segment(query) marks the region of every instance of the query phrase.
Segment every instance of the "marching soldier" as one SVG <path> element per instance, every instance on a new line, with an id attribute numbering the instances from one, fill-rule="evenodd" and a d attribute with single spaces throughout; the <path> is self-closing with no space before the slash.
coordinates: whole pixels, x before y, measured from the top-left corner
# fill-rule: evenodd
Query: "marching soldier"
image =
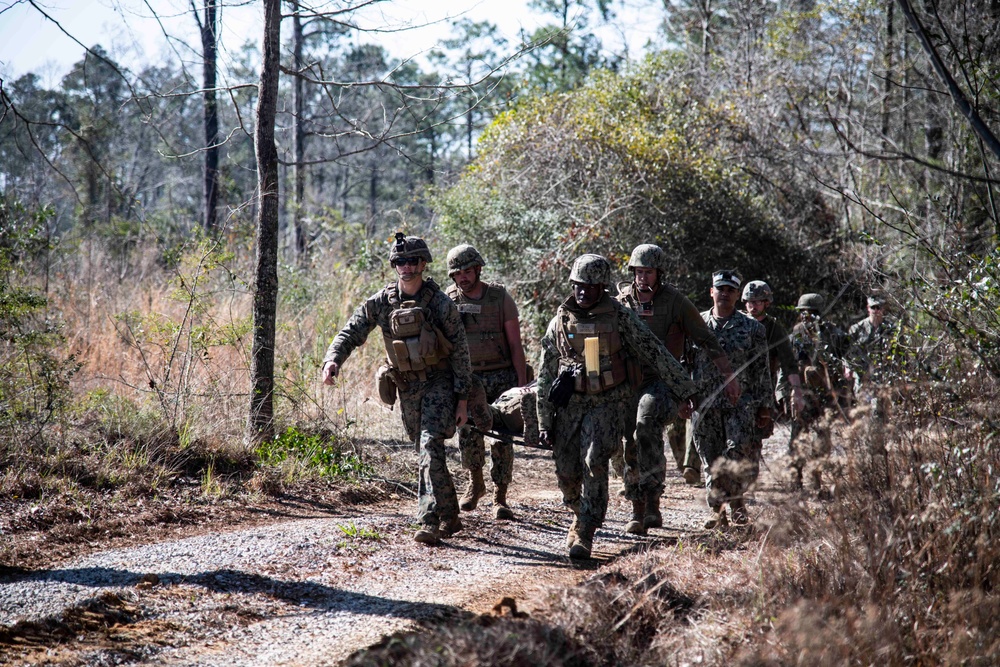
<path id="1" fill-rule="evenodd" d="M 457 496 L 446 462 L 445 440 L 467 421 L 467 397 L 470 387 L 471 373 L 466 335 L 457 307 L 438 287 L 432 279 L 423 279 L 423 272 L 432 258 L 426 243 L 419 238 L 398 233 L 388 258 L 399 279 L 373 294 L 358 308 L 332 342 L 324 358 L 322 376 L 324 384 L 332 385 L 342 366 L 354 349 L 363 344 L 372 330 L 379 327 L 382 331 L 388 365 L 398 390 L 403 422 L 409 438 L 413 439 L 419 451 L 418 519 L 421 525 L 413 538 L 418 542 L 432 545 L 462 529 Z"/>
<path id="2" fill-rule="evenodd" d="M 454 282 L 445 292 L 457 305 L 466 331 L 472 370 L 485 389 L 486 401 L 492 404 L 506 389 L 527 384 L 526 362 L 521 340 L 518 310 L 511 296 L 501 284 L 481 281 L 481 273 L 486 261 L 472 245 L 463 244 L 452 248 L 447 255 L 448 274 Z M 459 501 L 460 510 L 467 511 L 474 510 L 486 491 L 483 473 L 485 458 L 485 442 L 482 434 L 466 426 L 459 429 L 459 444 L 463 466 L 470 471 L 471 484 Z M 494 514 L 496 519 L 511 520 L 514 516 L 507 503 L 507 491 L 512 478 L 513 446 L 508 442 L 493 440 L 491 444 L 491 477 L 495 485 Z"/>
<path id="3" fill-rule="evenodd" d="M 682 414 L 690 412 L 695 386 L 679 364 L 632 310 L 622 305 L 608 295 L 605 288 L 611 283 L 611 266 L 605 257 L 585 253 L 574 262 L 570 275 L 573 293 L 558 309 L 543 338 L 538 377 L 537 407 L 540 444 L 552 447 L 558 482 L 565 504 L 573 509 L 575 518 L 567 536 L 568 555 L 574 559 L 590 558 L 594 533 L 604 522 L 608 501 L 608 460 L 623 436 L 623 409 L 632 389 L 627 379 L 626 358 L 632 356 L 651 368 L 670 390 L 672 399 L 684 404 Z"/>

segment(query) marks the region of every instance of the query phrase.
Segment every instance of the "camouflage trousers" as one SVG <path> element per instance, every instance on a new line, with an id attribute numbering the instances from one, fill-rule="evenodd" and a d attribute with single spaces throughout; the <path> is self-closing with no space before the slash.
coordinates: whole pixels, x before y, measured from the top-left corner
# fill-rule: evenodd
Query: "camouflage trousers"
<path id="1" fill-rule="evenodd" d="M 677 408 L 670 391 L 665 383 L 658 379 L 640 388 L 632 397 L 624 414 L 624 475 L 625 497 L 630 500 L 643 500 L 650 491 L 662 496 L 664 487 L 666 464 L 664 449 L 664 428 L 676 418 Z M 681 455 L 683 461 L 683 449 Z"/>
<path id="2" fill-rule="evenodd" d="M 483 468 L 485 464 L 485 437 L 465 426 L 459 432 L 459 446 L 463 468 L 470 470 Z M 509 485 L 512 479 L 513 459 L 513 444 L 491 439 L 491 478 L 496 485 Z M 509 368 L 475 374 L 485 388 L 487 403 L 493 403 L 507 390 L 517 385 L 516 369 Z"/>
<path id="3" fill-rule="evenodd" d="M 422 524 L 437 525 L 458 515 L 459 511 L 457 495 L 446 461 L 445 440 L 453 436 L 455 432 L 455 409 L 454 380 L 451 371 L 430 372 L 425 381 L 411 381 L 406 388 L 399 387 L 399 396 L 403 423 L 409 438 L 418 445 L 418 459 L 419 471 L 417 520 Z"/>
<path id="4" fill-rule="evenodd" d="M 607 511 L 609 479 L 609 460 L 613 452 L 620 446 L 624 428 L 623 416 L 627 398 L 625 391 L 616 388 L 602 394 L 589 396 L 574 394 L 567 407 L 558 410 L 553 427 L 553 453 L 558 483 L 565 504 L 574 509 L 580 530 L 595 530 L 602 525 Z"/>
<path id="5" fill-rule="evenodd" d="M 694 414 L 692 419 L 694 424 L 693 434 L 694 444 L 700 456 L 705 473 L 708 505 L 714 509 L 734 498 L 741 498 L 758 477 L 761 457 L 761 441 L 754 425 L 755 411 L 749 404 L 742 402 L 736 407 L 722 407 L 714 406 Z"/>

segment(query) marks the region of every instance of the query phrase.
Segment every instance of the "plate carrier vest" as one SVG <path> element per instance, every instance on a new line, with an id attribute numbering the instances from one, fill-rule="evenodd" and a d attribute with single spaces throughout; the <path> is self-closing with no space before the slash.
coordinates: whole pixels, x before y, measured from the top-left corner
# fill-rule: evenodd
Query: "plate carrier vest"
<path id="1" fill-rule="evenodd" d="M 579 313 L 569 309 L 564 304 L 559 307 L 557 314 L 561 330 L 556 339 L 556 345 L 561 357 L 560 365 L 584 368 L 585 338 L 597 336 L 599 340 L 600 369 L 597 375 L 589 375 L 585 370 L 575 374 L 575 392 L 592 395 L 601 393 L 621 384 L 627 380 L 626 359 L 617 322 L 617 312 L 611 299 L 607 296 L 608 302 L 598 305 L 588 312 L 589 317 L 581 317 Z"/>
<path id="2" fill-rule="evenodd" d="M 512 367 L 512 361 L 508 342 L 506 338 L 502 316 L 503 299 L 505 292 L 502 285 L 498 283 L 484 283 L 484 291 L 481 299 L 473 301 L 468 299 L 457 285 L 450 285 L 445 292 L 456 304 L 461 314 L 467 337 L 472 368 L 474 372 L 492 371 Z"/>
<path id="3" fill-rule="evenodd" d="M 444 370 L 450 367 L 449 357 L 452 347 L 440 330 L 431 322 L 427 308 L 437 290 L 436 284 L 430 280 L 426 280 L 415 300 L 400 301 L 397 284 L 393 283 L 385 287 L 388 300 L 393 309 L 389 317 L 389 331 L 382 329 L 388 365 L 406 380 L 426 380 L 426 371 L 431 370 Z"/>

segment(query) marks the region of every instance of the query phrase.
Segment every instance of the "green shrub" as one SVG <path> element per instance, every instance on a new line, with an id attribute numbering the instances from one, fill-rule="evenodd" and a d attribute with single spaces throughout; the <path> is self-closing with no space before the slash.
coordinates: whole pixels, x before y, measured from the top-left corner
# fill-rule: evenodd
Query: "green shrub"
<path id="1" fill-rule="evenodd" d="M 262 465 L 279 465 L 289 461 L 295 461 L 316 472 L 323 477 L 342 479 L 353 479 L 372 474 L 372 467 L 353 452 L 345 452 L 342 448 L 342 443 L 329 434 L 319 433 L 305 433 L 293 427 L 289 427 L 272 440 L 261 443 L 254 452 Z"/>

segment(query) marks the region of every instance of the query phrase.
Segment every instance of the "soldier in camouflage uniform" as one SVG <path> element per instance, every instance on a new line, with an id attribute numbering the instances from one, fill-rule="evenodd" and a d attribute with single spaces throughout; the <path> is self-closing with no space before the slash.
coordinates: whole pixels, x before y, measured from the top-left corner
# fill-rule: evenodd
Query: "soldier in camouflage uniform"
<path id="1" fill-rule="evenodd" d="M 760 442 L 757 431 L 768 427 L 774 401 L 768 366 L 766 333 L 763 325 L 736 308 L 741 280 L 732 270 L 723 270 L 713 273 L 710 292 L 714 307 L 701 313 L 706 325 L 713 331 L 737 372 L 741 388 L 740 399 L 735 406 L 721 400 L 719 388 L 725 381 L 705 348 L 695 345 L 695 379 L 706 396 L 692 418 L 695 443 L 706 471 L 707 501 L 713 516 L 705 524 L 706 528 L 724 527 L 728 522 L 725 504 L 729 504 L 734 523 L 746 524 L 749 520 L 743 495 L 758 476 L 760 457 Z"/>
<path id="2" fill-rule="evenodd" d="M 558 482 L 565 504 L 573 509 L 575 518 L 567 537 L 570 558 L 589 558 L 596 529 L 602 525 L 608 505 L 608 469 L 610 456 L 622 441 L 624 408 L 632 389 L 627 379 L 626 356 L 633 356 L 654 370 L 671 391 L 672 398 L 683 404 L 683 413 L 689 413 L 696 388 L 681 366 L 632 310 L 612 299 L 605 291 L 611 280 L 611 266 L 603 256 L 586 254 L 575 260 L 570 275 L 573 293 L 558 309 L 543 338 L 538 377 L 537 407 L 540 444 L 552 447 Z M 589 347 L 591 360 L 587 363 Z"/>
<path id="3" fill-rule="evenodd" d="M 898 343 L 898 327 L 896 322 L 885 318 L 885 302 L 881 296 L 873 295 L 868 297 L 866 302 L 868 317 L 851 326 L 849 333 L 852 345 L 851 351 L 852 365 L 855 376 L 855 383 L 854 387 L 856 396 L 870 405 L 876 418 L 884 418 L 885 407 L 878 397 L 878 391 L 891 380 L 889 360 L 893 349 Z"/>
<path id="4" fill-rule="evenodd" d="M 772 316 L 766 312 L 773 300 L 773 292 L 766 282 L 757 280 L 748 282 L 744 287 L 742 297 L 746 307 L 747 314 L 763 324 L 766 332 L 769 358 L 769 368 L 775 391 L 776 407 L 787 404 L 786 412 L 790 417 L 801 411 L 805 405 L 798 366 L 790 337 L 782 325 Z M 768 437 L 772 434 L 764 432 L 761 436 Z"/>
<path id="5" fill-rule="evenodd" d="M 527 377 L 525 357 L 522 345 L 517 307 L 510 295 L 500 283 L 485 283 L 480 279 L 485 260 L 472 245 L 464 244 L 450 249 L 447 258 L 448 273 L 454 282 L 445 292 L 456 303 L 466 330 L 473 373 L 485 388 L 486 401 L 491 403 L 509 388 L 526 385 Z M 459 429 L 459 444 L 463 466 L 470 471 L 471 485 L 460 499 L 459 506 L 462 511 L 472 511 L 486 491 L 483 475 L 485 460 L 485 444 L 483 435 L 467 426 Z M 501 520 L 512 520 L 514 516 L 507 503 L 507 490 L 512 478 L 513 446 L 507 442 L 492 440 L 491 445 L 491 477 L 495 485 L 494 516 Z"/>
<path id="6" fill-rule="evenodd" d="M 633 517 L 626 527 L 628 533 L 643 535 L 650 528 L 663 526 L 659 507 L 666 475 L 663 434 L 669 424 L 669 441 L 678 469 L 696 484 L 700 475 L 701 461 L 692 443 L 687 453 L 686 420 L 677 417 L 676 405 L 671 400 L 672 391 L 649 366 L 633 369 L 642 375 L 625 416 L 624 475 L 625 495 L 633 504 Z M 652 244 L 641 244 L 632 251 L 628 265 L 633 274 L 633 281 L 618 284 L 618 300 L 636 312 L 676 360 L 682 361 L 686 339 L 703 346 L 723 376 L 732 379 L 725 386 L 726 397 L 734 404 L 739 400 L 739 383 L 734 380 L 730 363 L 715 337 L 689 299 L 664 281 L 665 255 L 661 248 Z"/>
<path id="7" fill-rule="evenodd" d="M 354 313 L 329 346 L 323 362 L 323 383 L 332 385 L 343 364 L 355 348 L 363 344 L 373 329 L 381 328 L 391 375 L 398 389 L 404 427 L 419 449 L 418 519 L 422 526 L 413 537 L 418 542 L 433 544 L 461 529 L 457 496 L 446 462 L 445 440 L 466 422 L 471 373 L 465 330 L 456 306 L 431 279 L 424 279 L 422 274 L 432 257 L 423 239 L 397 233 L 389 258 L 399 279 L 370 296 Z"/>
<path id="8" fill-rule="evenodd" d="M 802 433 L 814 427 L 827 409 L 833 409 L 845 418 L 850 398 L 849 382 L 854 377 L 847 361 L 851 342 L 841 329 L 823 317 L 826 302 L 821 294 L 807 293 L 800 297 L 796 307 L 800 320 L 793 328 L 791 337 L 804 389 L 805 407 L 793 423 L 789 444 L 794 486 L 801 487 L 804 466 L 812 459 L 818 459 L 828 453 L 829 443 L 825 433 L 818 433 L 811 443 L 800 442 Z M 820 485 L 820 470 L 814 467 L 813 476 L 816 487 Z"/>

